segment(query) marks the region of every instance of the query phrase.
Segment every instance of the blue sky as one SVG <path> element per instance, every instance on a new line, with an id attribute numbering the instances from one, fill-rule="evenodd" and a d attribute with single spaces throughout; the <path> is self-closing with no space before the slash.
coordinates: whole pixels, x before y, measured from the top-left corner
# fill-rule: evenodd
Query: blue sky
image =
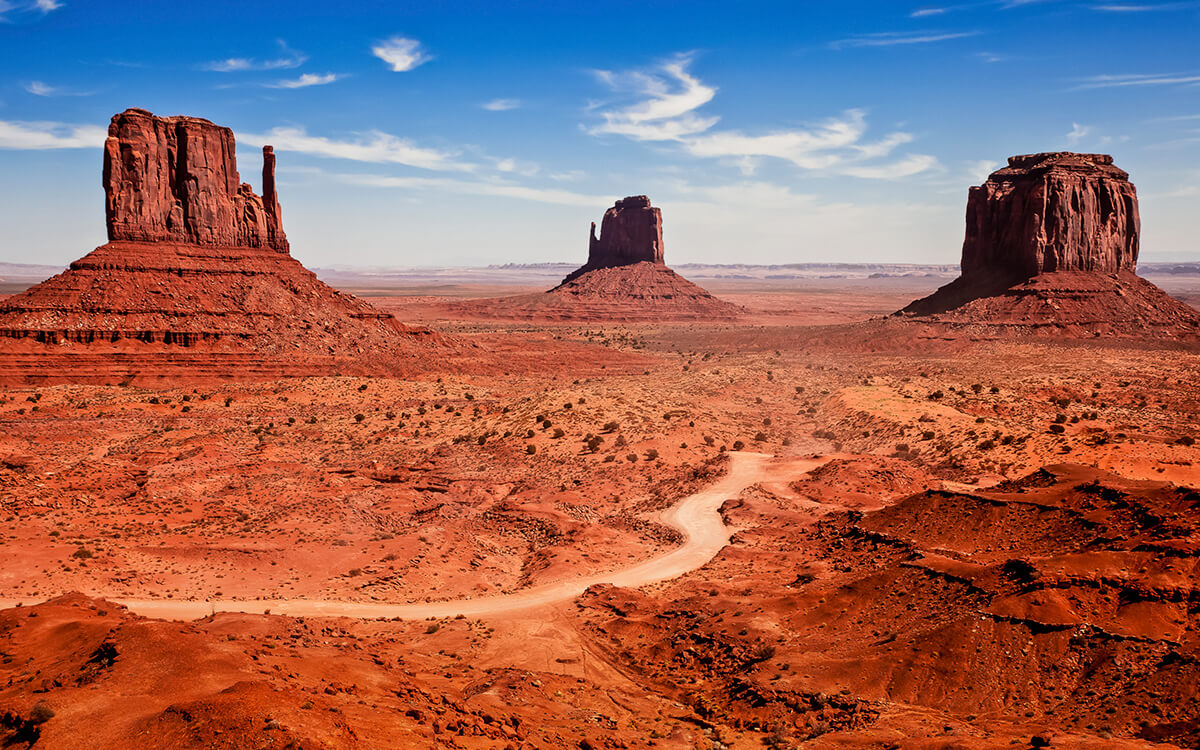
<path id="1" fill-rule="evenodd" d="M 1143 218 L 1143 260 L 1200 260 L 1200 2 L 1157 0 L 965 0 L 953 3 L 837 2 L 346 2 L 298 0 L 285 4 L 214 0 L 202 3 L 0 0 L 0 262 L 66 263 L 104 242 L 100 146 L 110 116 L 128 107 L 206 117 L 237 132 L 241 177 L 258 188 L 261 143 L 275 144 L 285 228 L 298 258 L 313 266 L 432 266 L 584 260 L 588 227 L 617 197 L 645 193 L 663 209 L 667 262 L 958 262 L 967 189 L 1012 154 L 1065 149 L 1111 153 L 1139 187 Z"/>

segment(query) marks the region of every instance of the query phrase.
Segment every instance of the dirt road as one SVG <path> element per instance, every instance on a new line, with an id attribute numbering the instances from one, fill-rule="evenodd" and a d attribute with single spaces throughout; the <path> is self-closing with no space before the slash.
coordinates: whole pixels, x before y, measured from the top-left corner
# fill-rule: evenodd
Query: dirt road
<path id="1" fill-rule="evenodd" d="M 141 616 L 179 620 L 198 619 L 216 612 L 270 613 L 304 617 L 331 617 L 420 619 L 461 615 L 472 617 L 498 614 L 571 600 L 593 585 L 605 583 L 623 587 L 637 587 L 674 578 L 703 566 L 728 543 L 732 530 L 724 524 L 719 509 L 725 500 L 756 483 L 791 479 L 824 463 L 825 458 L 777 461 L 765 454 L 737 452 L 730 454 L 731 463 L 727 475 L 711 486 L 682 500 L 662 513 L 661 522 L 680 532 L 686 538 L 683 545 L 671 551 L 627 568 L 534 587 L 510 594 L 426 603 L 397 604 L 300 599 L 290 600 L 115 600 Z M 0 608 L 14 606 L 16 601 L 0 601 Z"/>

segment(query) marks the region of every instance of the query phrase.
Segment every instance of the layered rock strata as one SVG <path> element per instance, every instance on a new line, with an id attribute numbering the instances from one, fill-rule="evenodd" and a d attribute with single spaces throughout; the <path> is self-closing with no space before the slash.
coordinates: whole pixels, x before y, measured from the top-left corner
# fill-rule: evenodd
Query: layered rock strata
<path id="1" fill-rule="evenodd" d="M 900 312 L 955 325 L 1103 335 L 1200 334 L 1200 313 L 1135 274 L 1141 231 L 1136 189 L 1125 172 L 1115 166 L 1110 155 L 1057 152 L 1010 157 L 1007 166 L 993 173 L 983 185 L 971 188 L 968 201 L 960 277 L 929 296 L 913 302 Z"/>
<path id="2" fill-rule="evenodd" d="M 105 147 L 103 180 L 109 242 L 71 265 L 66 271 L 0 303 L 0 382 L 94 382 L 254 378 L 322 374 L 397 374 L 421 369 L 447 341 L 427 330 L 407 328 L 361 300 L 325 285 L 290 255 L 274 179 L 275 156 L 270 145 L 264 148 L 262 198 L 238 179 L 233 131 L 195 117 L 161 117 L 133 108 L 113 117 Z"/>

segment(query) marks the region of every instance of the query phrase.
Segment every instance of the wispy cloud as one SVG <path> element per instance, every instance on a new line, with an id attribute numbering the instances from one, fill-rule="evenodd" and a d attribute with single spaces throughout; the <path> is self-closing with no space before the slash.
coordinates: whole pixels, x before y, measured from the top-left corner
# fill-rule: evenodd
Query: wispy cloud
<path id="1" fill-rule="evenodd" d="M 433 58 L 423 50 L 421 44 L 418 40 L 398 36 L 394 36 L 388 39 L 378 43 L 371 48 L 372 54 L 385 62 L 393 72 L 404 72 L 414 69 Z"/>
<path id="2" fill-rule="evenodd" d="M 371 131 L 353 140 L 338 140 L 310 135 L 301 127 L 276 127 L 262 134 L 246 133 L 236 133 L 240 141 L 257 146 L 272 144 L 278 151 L 293 151 L 323 157 L 344 159 L 364 162 L 400 164 L 424 169 L 444 171 L 472 171 L 476 166 L 456 160 L 457 154 L 441 150 L 417 146 L 409 140 L 378 131 Z"/>
<path id="3" fill-rule="evenodd" d="M 604 122 L 591 128 L 589 132 L 594 135 L 613 134 L 646 141 L 674 140 L 708 130 L 718 122 L 718 117 L 698 117 L 691 112 L 712 100 L 717 88 L 704 85 L 687 71 L 692 61 L 692 54 L 682 54 L 662 64 L 658 70 L 652 73 L 638 71 L 622 73 L 600 70 L 594 72 L 596 78 L 614 90 L 628 93 L 641 99 L 629 106 L 601 113 Z"/>
<path id="4" fill-rule="evenodd" d="M 1075 90 L 1141 86 L 1180 86 L 1200 84 L 1200 74 L 1188 73 L 1171 73 L 1167 74 L 1130 74 L 1100 75 L 1083 79 L 1083 83 Z"/>
<path id="5" fill-rule="evenodd" d="M 107 128 L 91 125 L 73 125 L 51 122 L 0 121 L 0 149 L 21 150 L 37 150 L 91 148 L 98 148 L 103 146 L 107 133 Z"/>
<path id="6" fill-rule="evenodd" d="M 966 166 L 966 171 L 972 182 L 983 182 L 997 169 L 1001 166 L 1001 162 L 990 160 L 979 160 L 968 162 Z"/>
<path id="7" fill-rule="evenodd" d="M 275 70 L 296 68 L 305 63 L 308 59 L 307 55 L 290 49 L 284 40 L 280 39 L 276 41 L 280 48 L 280 57 L 262 60 L 253 58 L 236 57 L 211 62 L 201 65 L 202 69 L 215 72 L 235 72 Z"/>
<path id="8" fill-rule="evenodd" d="M 497 98 L 484 103 L 480 106 L 485 110 L 497 112 L 502 111 L 508 111 L 518 109 L 521 105 L 520 100 L 513 98 Z"/>
<path id="9" fill-rule="evenodd" d="M 1082 140 L 1090 135 L 1093 127 L 1072 123 L 1072 129 L 1065 137 L 1067 143 L 1071 146 L 1076 146 Z"/>
<path id="10" fill-rule="evenodd" d="M 875 141 L 866 141 L 866 113 L 855 109 L 806 127 L 778 129 L 756 135 L 738 130 L 713 130 L 720 117 L 699 115 L 694 111 L 714 99 L 717 88 L 706 85 L 688 71 L 692 56 L 684 55 L 672 59 L 649 72 L 639 71 L 617 74 L 606 71 L 597 72 L 598 79 L 619 91 L 626 90 L 642 98 L 638 102 L 598 113 L 604 122 L 586 129 L 592 135 L 620 135 L 639 142 L 663 142 L 675 144 L 694 157 L 720 159 L 737 167 L 745 174 L 753 174 L 764 157 L 786 161 L 798 167 L 872 179 L 896 178 L 915 174 L 936 166 L 936 158 L 925 155 L 906 155 L 891 163 L 877 163 L 913 139 L 909 133 L 895 132 Z"/>
<path id="11" fill-rule="evenodd" d="M 90 96 L 95 92 L 83 91 L 47 85 L 43 81 L 31 81 L 24 85 L 24 89 L 29 93 L 37 96 L 48 97 L 75 96 Z"/>
<path id="12" fill-rule="evenodd" d="M 829 46 L 833 49 L 858 48 L 865 47 L 881 47 L 903 45 L 925 44 L 977 36 L 983 33 L 974 29 L 973 31 L 920 31 L 886 32 L 858 35 L 831 42 Z"/>
<path id="13" fill-rule="evenodd" d="M 500 197 L 554 204 L 593 208 L 606 205 L 612 201 L 611 196 L 590 195 L 554 188 L 529 187 L 508 182 L 498 181 L 427 177 L 403 177 L 368 174 L 334 174 L 333 179 L 344 184 L 371 187 L 427 191 L 436 190 L 460 194 Z"/>
<path id="14" fill-rule="evenodd" d="M 1118 13 L 1128 13 L 1151 12 L 1181 10 L 1200 7 L 1200 2 L 1171 2 L 1167 3 L 1125 3 L 1097 4 L 1090 6 L 1092 10 L 1103 12 Z"/>
<path id="15" fill-rule="evenodd" d="M 54 0 L 28 0 L 24 2 L 14 2 L 10 0 L 0 0 L 0 23 L 10 22 L 9 14 L 18 13 L 25 14 L 38 13 L 43 16 L 53 11 L 64 7 L 64 3 Z"/>
<path id="16" fill-rule="evenodd" d="M 344 77 L 344 76 L 332 73 L 320 74 L 306 73 L 295 79 L 282 80 L 264 85 L 271 88 L 276 88 L 293 89 L 313 86 L 330 84 Z"/>

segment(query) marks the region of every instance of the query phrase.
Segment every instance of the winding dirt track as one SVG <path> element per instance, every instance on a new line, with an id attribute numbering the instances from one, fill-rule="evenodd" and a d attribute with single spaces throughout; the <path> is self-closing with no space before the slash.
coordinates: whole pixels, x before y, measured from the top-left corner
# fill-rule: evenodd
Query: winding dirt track
<path id="1" fill-rule="evenodd" d="M 739 452 L 730 454 L 731 463 L 727 475 L 711 486 L 682 500 L 662 513 L 660 521 L 684 535 L 685 543 L 676 549 L 627 568 L 534 587 L 510 594 L 426 603 L 396 604 L 298 599 L 292 600 L 115 600 L 136 614 L 155 618 L 179 620 L 201 619 L 215 612 L 270 613 L 301 617 L 326 617 L 426 619 L 431 617 L 476 616 L 495 615 L 574 599 L 592 585 L 607 584 L 624 587 L 637 587 L 674 578 L 703 566 L 728 543 L 732 530 L 724 524 L 718 508 L 727 500 L 753 484 L 793 478 L 824 463 L 826 458 L 799 461 L 773 462 L 769 455 Z M 15 601 L 0 601 L 0 607 L 15 606 Z"/>

